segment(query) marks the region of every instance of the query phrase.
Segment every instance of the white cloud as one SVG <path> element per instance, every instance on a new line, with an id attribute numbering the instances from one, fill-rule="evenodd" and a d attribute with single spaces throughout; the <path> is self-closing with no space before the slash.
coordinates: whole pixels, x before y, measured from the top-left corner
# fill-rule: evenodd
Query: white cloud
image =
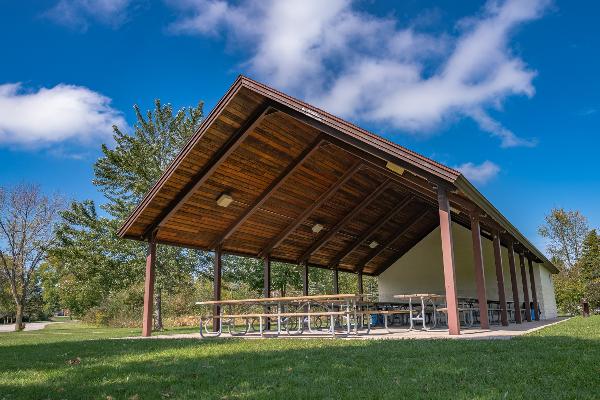
<path id="1" fill-rule="evenodd" d="M 473 183 L 484 184 L 492 179 L 497 176 L 500 171 L 500 167 L 494 163 L 488 160 L 478 165 L 471 162 L 468 162 L 458 166 L 453 167 L 459 171 L 468 179 Z"/>
<path id="2" fill-rule="evenodd" d="M 0 144 L 33 147 L 37 147 L 69 140 L 74 140 L 81 143 L 91 143 L 95 138 L 106 139 L 111 137 L 113 123 L 123 127 L 127 125 L 121 114 L 110 106 L 111 99 L 91 90 L 86 87 L 62 84 L 49 88 L 42 88 L 36 91 L 26 91 L 20 83 L 0 84 Z"/>
<path id="3" fill-rule="evenodd" d="M 588 107 L 579 111 L 578 114 L 581 116 L 590 116 L 597 113 L 598 111 L 598 109 L 593 107 Z"/>
<path id="4" fill-rule="evenodd" d="M 417 134 L 429 133 L 449 121 L 462 117 L 473 118 L 481 129 L 500 139 L 503 147 L 534 145 L 534 141 L 520 138 L 489 115 L 491 109 L 499 110 L 508 97 L 518 95 L 530 97 L 534 95 L 533 79 L 537 74 L 510 50 L 509 41 L 511 33 L 523 23 L 540 17 L 549 0 L 508 0 L 503 2 L 489 1 L 478 16 L 459 21 L 457 34 L 435 34 L 418 32 L 414 25 L 399 27 L 396 19 L 376 16 L 357 11 L 352 0 L 288 0 L 244 0 L 235 3 L 224 0 L 170 0 L 181 15 L 170 27 L 171 32 L 213 36 L 223 34 L 247 53 L 246 65 L 250 72 L 278 88 L 288 91 L 341 116 L 388 125 Z"/>
<path id="5" fill-rule="evenodd" d="M 501 138 L 501 147 L 515 147 L 520 146 L 529 147 L 533 147 L 537 145 L 537 139 L 524 139 L 517 136 L 510 130 L 501 125 L 500 123 L 492 118 L 481 109 L 474 109 L 466 113 L 479 125 L 482 130 L 489 132 L 494 136 Z"/>
<path id="6" fill-rule="evenodd" d="M 89 21 L 93 20 L 106 25 L 116 28 L 122 25 L 127 19 L 127 11 L 133 0 L 59 0 L 53 7 L 45 12 L 44 15 L 59 24 L 66 26 L 70 28 L 84 31 L 88 29 Z"/>

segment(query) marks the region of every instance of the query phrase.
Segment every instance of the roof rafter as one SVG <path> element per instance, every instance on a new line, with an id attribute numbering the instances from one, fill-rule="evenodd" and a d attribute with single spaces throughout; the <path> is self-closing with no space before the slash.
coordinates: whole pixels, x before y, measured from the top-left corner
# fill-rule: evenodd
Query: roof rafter
<path id="1" fill-rule="evenodd" d="M 373 192 L 367 196 L 356 206 L 340 220 L 337 224 L 318 239 L 298 258 L 298 263 L 302 264 L 308 260 L 312 254 L 319 250 L 323 246 L 350 221 L 354 218 L 382 193 L 394 183 L 390 178 L 383 181 Z"/>
<path id="2" fill-rule="evenodd" d="M 423 219 L 430 211 L 429 209 L 424 209 L 417 217 L 407 224 L 406 224 L 401 227 L 391 235 L 389 237 L 384 244 L 382 244 L 374 249 L 365 257 L 361 261 L 358 265 L 357 269 L 362 269 L 367 264 L 389 247 L 394 241 L 403 236 L 411 229 Z"/>
<path id="3" fill-rule="evenodd" d="M 291 223 L 270 242 L 260 253 L 260 257 L 263 257 L 270 253 L 272 250 L 278 246 L 319 207 L 332 197 L 337 191 L 343 185 L 354 176 L 354 174 L 360 170 L 363 166 L 362 162 L 358 161 L 353 164 L 353 166 L 349 169 L 326 191 L 314 202 L 306 209 Z"/>
<path id="4" fill-rule="evenodd" d="M 230 225 L 220 237 L 213 241 L 211 248 L 215 248 L 227 239 L 263 204 L 268 200 L 272 193 L 273 193 L 284 184 L 289 177 L 309 158 L 326 142 L 322 135 L 319 135 L 316 140 L 311 143 L 299 156 L 288 165 L 285 169 L 260 195 L 253 204 L 248 207 L 238 218 L 235 222 Z"/>
<path id="5" fill-rule="evenodd" d="M 153 223 L 144 231 L 144 237 L 149 236 L 152 232 L 166 223 L 170 217 L 174 215 L 179 210 L 198 188 L 208 180 L 217 169 L 239 146 L 246 138 L 262 121 L 266 116 L 277 110 L 272 107 L 272 102 L 267 102 L 256 111 L 235 133 L 230 136 L 226 142 L 213 156 L 194 177 L 168 205 Z"/>
<path id="6" fill-rule="evenodd" d="M 348 255 L 358 248 L 361 244 L 376 232 L 414 200 L 414 196 L 410 194 L 402 200 L 398 206 L 393 208 L 386 213 L 376 224 L 372 225 L 359 237 L 355 241 L 351 243 L 336 255 L 329 265 L 332 267 L 336 265 Z"/>

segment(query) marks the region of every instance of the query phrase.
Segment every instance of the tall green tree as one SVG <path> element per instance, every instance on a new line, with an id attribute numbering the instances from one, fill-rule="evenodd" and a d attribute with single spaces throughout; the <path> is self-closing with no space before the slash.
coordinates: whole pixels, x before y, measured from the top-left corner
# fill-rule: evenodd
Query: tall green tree
<path id="1" fill-rule="evenodd" d="M 14 305 L 9 282 L 4 275 L 0 273 L 0 319 L 10 316 L 14 313 Z"/>
<path id="2" fill-rule="evenodd" d="M 584 241 L 582 247 L 582 253 L 581 257 L 578 261 L 577 265 L 582 278 L 588 281 L 592 281 L 600 278 L 600 237 L 595 229 L 594 229 L 589 232 Z"/>
<path id="3" fill-rule="evenodd" d="M 69 208 L 62 213 L 62 221 L 58 226 L 56 232 L 57 245 L 52 249 L 45 272 L 46 278 L 45 283 L 49 284 L 57 279 L 48 275 L 54 273 L 58 279 L 58 291 L 63 307 L 68 308 L 75 316 L 81 316 L 91 308 L 100 306 L 112 295 L 143 279 L 142 273 L 144 253 L 143 246 L 137 243 L 120 239 L 116 234 L 119 224 L 119 219 L 100 216 L 93 201 L 88 200 L 80 202 L 72 202 Z M 47 288 L 51 291 L 56 288 Z"/>
<path id="4" fill-rule="evenodd" d="M 554 208 L 549 214 L 545 216 L 545 222 L 538 230 L 539 234 L 548 241 L 547 250 L 550 255 L 557 258 L 567 269 L 571 269 L 576 264 L 582 253 L 583 245 L 584 240 L 589 231 L 587 220 L 579 211 L 575 211 L 565 210 L 561 208 Z"/>
<path id="5" fill-rule="evenodd" d="M 102 148 L 103 156 L 98 159 L 94 166 L 95 178 L 93 182 L 106 197 L 108 201 L 102 208 L 118 219 L 123 220 L 129 215 L 135 205 L 139 203 L 197 129 L 203 117 L 203 103 L 199 103 L 196 107 L 183 108 L 174 114 L 171 104 L 163 105 L 159 100 L 155 100 L 155 109 L 143 115 L 138 106 L 134 106 L 137 121 L 131 134 L 124 132 L 120 127 L 114 126 L 113 138 L 115 143 L 113 148 L 103 143 Z"/>
<path id="6" fill-rule="evenodd" d="M 223 272 L 224 284 L 227 285 L 231 282 L 243 283 L 258 296 L 262 296 L 264 285 L 264 264 L 262 260 L 252 258 L 227 255 L 224 257 L 223 264 L 224 268 Z M 278 262 L 272 262 L 271 269 L 271 289 L 274 294 L 278 296 L 284 296 L 290 292 L 300 292 L 302 288 L 301 266 Z"/>
<path id="7" fill-rule="evenodd" d="M 102 155 L 94 165 L 95 178 L 92 183 L 106 196 L 106 202 L 100 206 L 106 215 L 102 216 L 92 201 L 72 202 L 70 209 L 63 213 L 63 221 L 58 230 L 59 244 L 53 252 L 54 260 L 63 278 L 61 283 L 70 294 L 69 307 L 79 307 L 79 313 L 99 304 L 116 290 L 142 280 L 145 261 L 145 244 L 128 241 L 124 241 L 116 236 L 116 231 L 135 206 L 150 189 L 184 145 L 196 131 L 203 117 L 203 104 L 199 103 L 196 107 L 184 108 L 175 113 L 171 105 L 164 105 L 156 99 L 154 109 L 143 115 L 138 106 L 134 106 L 137 122 L 129 133 L 121 127 L 114 126 L 114 145 L 102 145 Z M 158 250 L 155 292 L 155 329 L 162 329 L 162 295 L 164 291 L 173 292 L 183 285 L 193 285 L 194 275 L 206 273 L 210 257 L 202 252 L 160 245 Z"/>
<path id="8" fill-rule="evenodd" d="M 583 245 L 582 255 L 577 264 L 576 268 L 578 276 L 584 289 L 584 297 L 589 301 L 590 305 L 593 309 L 600 309 L 600 237 L 595 230 L 591 230 L 584 240 Z"/>

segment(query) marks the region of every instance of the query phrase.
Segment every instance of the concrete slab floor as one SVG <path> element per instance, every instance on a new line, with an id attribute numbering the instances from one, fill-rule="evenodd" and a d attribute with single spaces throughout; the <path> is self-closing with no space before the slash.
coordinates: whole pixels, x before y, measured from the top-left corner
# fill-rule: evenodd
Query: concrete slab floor
<path id="1" fill-rule="evenodd" d="M 414 339 L 458 339 L 477 340 L 508 339 L 535 331 L 568 320 L 568 318 L 555 318 L 540 321 L 524 322 L 520 324 L 511 324 L 506 327 L 496 325 L 487 330 L 476 327 L 462 329 L 460 335 L 448 335 L 448 329 L 416 330 L 410 331 L 406 329 L 392 327 L 389 334 L 382 328 L 375 328 L 368 334 L 363 330 L 357 334 L 346 335 L 341 332 L 335 335 L 335 339 L 350 340 L 391 340 Z M 333 339 L 331 334 L 324 332 L 312 333 L 306 332 L 300 335 L 289 335 L 284 331 L 277 337 L 275 332 L 271 332 L 262 337 L 257 333 L 249 333 L 243 336 L 233 336 L 225 332 L 219 338 L 265 339 L 290 338 L 298 339 L 325 338 Z M 199 333 L 184 334 L 158 335 L 148 337 L 139 336 L 123 338 L 121 339 L 144 339 L 148 340 L 161 339 L 202 339 Z"/>

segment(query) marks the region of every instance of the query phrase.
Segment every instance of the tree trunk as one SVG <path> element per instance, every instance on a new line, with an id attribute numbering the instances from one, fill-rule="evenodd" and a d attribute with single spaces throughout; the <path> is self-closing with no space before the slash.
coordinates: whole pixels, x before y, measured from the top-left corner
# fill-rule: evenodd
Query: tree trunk
<path id="1" fill-rule="evenodd" d="M 24 329 L 23 316 L 24 312 L 24 308 L 21 304 L 17 304 L 16 307 L 15 331 L 20 331 Z"/>
<path id="2" fill-rule="evenodd" d="M 162 291 L 160 287 L 156 289 L 155 300 L 155 311 L 154 330 L 158 331 L 162 331 L 163 329 L 162 310 Z"/>

